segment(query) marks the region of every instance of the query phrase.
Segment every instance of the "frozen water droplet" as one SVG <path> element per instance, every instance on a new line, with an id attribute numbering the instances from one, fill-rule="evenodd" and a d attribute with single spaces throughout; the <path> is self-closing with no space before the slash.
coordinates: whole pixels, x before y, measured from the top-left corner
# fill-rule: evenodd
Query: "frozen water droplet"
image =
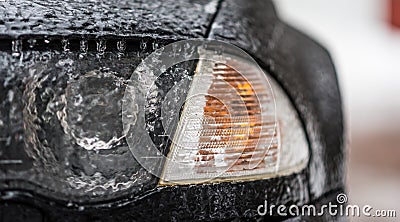
<path id="1" fill-rule="evenodd" d="M 140 45 L 140 49 L 142 52 L 146 50 L 147 46 L 147 42 L 145 41 L 141 41 Z"/>
<path id="2" fill-rule="evenodd" d="M 217 55 L 222 55 L 223 51 L 221 47 L 217 47 L 214 52 L 216 56 Z"/>
<path id="3" fill-rule="evenodd" d="M 106 40 L 98 40 L 97 43 L 97 50 L 100 55 L 104 54 L 104 53 L 106 49 Z"/>
<path id="4" fill-rule="evenodd" d="M 86 40 L 81 40 L 80 43 L 80 51 L 83 53 L 87 53 L 88 49 L 88 41 Z"/>
<path id="5" fill-rule="evenodd" d="M 66 39 L 62 39 L 61 42 L 63 51 L 66 52 L 70 51 L 69 50 L 69 41 Z"/>
<path id="6" fill-rule="evenodd" d="M 161 70 L 161 74 L 162 73 L 166 72 L 167 69 L 165 65 L 162 65 L 160 69 Z"/>
<path id="7" fill-rule="evenodd" d="M 155 50 L 159 48 L 159 44 L 155 42 L 153 42 L 152 45 L 152 49 Z"/>
<path id="8" fill-rule="evenodd" d="M 179 56 L 180 55 L 182 50 L 181 46 L 177 45 L 174 45 L 172 46 L 173 54 L 172 56 L 176 57 L 174 56 Z"/>
<path id="9" fill-rule="evenodd" d="M 65 60 L 60 60 L 54 65 L 57 67 L 65 67 L 72 66 L 74 62 L 72 59 L 63 59 Z"/>
<path id="10" fill-rule="evenodd" d="M 22 48 L 22 41 L 20 40 L 16 40 L 12 41 L 12 56 L 16 57 L 20 56 Z"/>
<path id="11" fill-rule="evenodd" d="M 34 47 L 36 43 L 36 39 L 30 39 L 28 40 L 29 48 L 33 49 L 31 48 L 35 48 Z"/>
<path id="12" fill-rule="evenodd" d="M 117 50 L 122 53 L 125 52 L 126 48 L 126 42 L 125 40 L 121 40 L 117 42 Z"/>

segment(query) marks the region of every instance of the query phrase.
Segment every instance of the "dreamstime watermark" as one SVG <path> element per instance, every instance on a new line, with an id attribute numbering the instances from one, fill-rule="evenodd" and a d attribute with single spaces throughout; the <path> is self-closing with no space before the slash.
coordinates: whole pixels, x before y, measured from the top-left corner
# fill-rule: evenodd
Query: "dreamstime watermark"
<path id="1" fill-rule="evenodd" d="M 265 200 L 264 204 L 259 205 L 257 209 L 258 214 L 261 216 L 269 215 L 270 216 L 322 216 L 326 215 L 333 216 L 358 217 L 364 216 L 367 217 L 384 217 L 393 218 L 398 216 L 396 210 L 379 209 L 375 209 L 370 205 L 357 205 L 347 204 L 348 198 L 346 194 L 341 193 L 337 195 L 336 199 L 336 203 L 330 202 L 326 204 L 320 206 L 310 205 L 305 205 L 301 206 L 293 205 L 288 206 L 284 205 L 280 205 L 268 204 L 267 200 Z"/>

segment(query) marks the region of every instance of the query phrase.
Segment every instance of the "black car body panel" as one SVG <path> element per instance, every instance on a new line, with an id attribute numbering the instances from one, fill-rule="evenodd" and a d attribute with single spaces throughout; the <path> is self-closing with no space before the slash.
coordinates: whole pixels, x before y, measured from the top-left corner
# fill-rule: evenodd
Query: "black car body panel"
<path id="1" fill-rule="evenodd" d="M 1 119 L 4 123 L 0 130 L 0 136 L 4 138 L 11 137 L 12 141 L 1 141 L 0 160 L 17 158 L 25 160 L 23 165 L 8 165 L 0 168 L 0 190 L 1 196 L 0 211 L 4 219 L 16 218 L 24 216 L 34 221 L 74 221 L 97 220 L 101 221 L 138 220 L 232 220 L 236 218 L 258 218 L 257 207 L 266 200 L 270 203 L 303 205 L 325 199 L 344 189 L 344 164 L 343 121 L 341 100 L 336 73 L 328 52 L 317 43 L 279 20 L 271 1 L 254 1 L 226 0 L 215 1 L 193 0 L 189 1 L 128 1 L 88 2 L 8 1 L 1 6 L 0 27 L 0 46 L 2 63 L 0 81 Z M 82 194 L 76 197 L 50 191 L 21 179 L 7 178 L 10 172 L 28 177 L 33 164 L 25 151 L 22 96 L 26 85 L 23 77 L 30 71 L 17 65 L 20 61 L 11 56 L 15 39 L 19 39 L 23 43 L 22 50 L 30 50 L 28 41 L 32 38 L 38 39 L 34 47 L 40 55 L 49 51 L 56 60 L 70 56 L 79 58 L 79 43 L 82 38 L 89 40 L 88 59 L 77 59 L 77 64 L 86 64 L 87 70 L 111 65 L 116 58 L 111 54 L 118 51 L 117 40 L 126 40 L 126 50 L 135 52 L 143 49 L 142 43 L 145 38 L 147 45 L 161 46 L 180 39 L 197 38 L 208 38 L 227 41 L 240 47 L 253 56 L 266 71 L 279 82 L 289 96 L 300 115 L 310 143 L 311 156 L 308 167 L 297 174 L 265 180 L 213 184 L 157 187 L 157 178 L 142 171 L 143 178 L 148 176 L 148 185 L 141 187 L 138 191 L 128 190 L 95 198 Z M 101 60 L 95 59 L 96 41 L 107 40 L 106 55 Z M 128 75 L 138 64 L 127 61 L 113 67 Z M 127 148 L 121 148 L 121 152 L 129 159 Z M 65 40 L 68 40 L 68 52 L 63 52 Z M 14 94 L 12 100 L 7 99 L 11 90 Z M 149 46 L 148 51 L 154 50 Z M 10 77 L 10 73 L 17 74 Z M 273 218 L 278 220 L 287 218 Z"/>
<path id="2" fill-rule="evenodd" d="M 132 38 L 137 37 L 141 38 L 145 37 L 173 39 L 190 38 L 198 38 L 205 37 L 211 21 L 216 12 L 217 1 L 214 0 L 176 1 L 171 0 L 163 1 L 152 0 L 148 1 L 118 1 L 114 0 L 110 1 L 47 1 L 43 0 L 27 1 L 19 0 L 17 1 L 4 1 L 0 7 L 2 13 L 0 27 L 0 36 L 5 37 L 19 37 L 36 35 L 54 37 L 104 37 L 121 37 Z"/>

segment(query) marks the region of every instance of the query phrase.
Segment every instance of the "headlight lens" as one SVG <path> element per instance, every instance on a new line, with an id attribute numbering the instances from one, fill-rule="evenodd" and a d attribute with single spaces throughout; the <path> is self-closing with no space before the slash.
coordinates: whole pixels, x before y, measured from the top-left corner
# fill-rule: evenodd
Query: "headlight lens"
<path id="1" fill-rule="evenodd" d="M 254 60 L 238 48 L 221 42 L 189 40 L 177 42 L 156 50 L 149 56 L 148 52 L 127 52 L 122 56 L 109 52 L 98 54 L 90 52 L 52 52 L 30 51 L 23 54 L 24 58 L 14 57 L 8 53 L 0 53 L 2 69 L 5 74 L 1 80 L 7 88 L 7 98 L 2 101 L 8 114 L 2 117 L 5 126 L 10 127 L 1 134 L 7 139 L 3 146 L 12 153 L 19 149 L 22 160 L 11 160 L 0 172 L 0 179 L 11 180 L 16 179 L 35 184 L 38 191 L 50 195 L 49 190 L 57 198 L 84 201 L 102 201 L 127 195 L 136 195 L 160 185 L 263 179 L 299 171 L 306 166 L 309 154 L 305 136 L 296 112 L 282 89 L 260 69 Z M 24 168 L 12 164 L 23 164 Z"/>
<path id="2" fill-rule="evenodd" d="M 205 58 L 198 63 L 196 73 L 190 88 L 188 95 L 165 167 L 160 184 L 187 184 L 194 183 L 266 178 L 294 172 L 304 167 L 308 159 L 308 147 L 304 133 L 296 112 L 287 97 L 279 86 L 273 81 L 268 81 L 264 72 L 250 60 L 234 55 L 226 54 L 216 55 L 220 58 L 215 58 L 214 52 L 207 50 L 199 50 L 200 56 Z M 224 62 L 218 62 L 222 58 Z"/>
<path id="3" fill-rule="evenodd" d="M 205 41 L 189 40 L 171 44 L 155 52 L 143 61 L 132 76 L 130 85 L 125 94 L 126 107 L 132 107 L 132 103 L 138 106 L 146 106 L 146 101 L 152 100 L 154 92 L 154 83 L 165 68 L 184 61 L 193 60 L 198 60 L 195 73 L 189 87 L 181 114 L 175 122 L 177 126 L 170 135 L 160 135 L 170 137 L 171 145 L 166 157 L 156 148 L 147 146 L 152 140 L 143 136 L 138 139 L 138 132 L 145 132 L 139 121 L 131 125 L 128 118 L 123 120 L 127 134 L 127 140 L 136 159 L 146 169 L 160 177 L 159 185 L 204 183 L 205 182 L 230 181 L 262 179 L 297 172 L 304 168 L 308 160 L 309 155 L 308 146 L 304 132 L 296 112 L 282 89 L 273 81 L 268 79 L 265 73 L 251 57 L 237 47 L 216 41 Z M 143 118 L 140 109 L 129 110 L 125 109 L 125 116 L 134 116 L 136 120 Z M 165 98 L 163 103 L 174 103 L 173 98 Z M 160 119 L 166 119 L 165 115 L 161 115 Z M 177 110 L 170 110 L 167 112 L 177 112 Z"/>

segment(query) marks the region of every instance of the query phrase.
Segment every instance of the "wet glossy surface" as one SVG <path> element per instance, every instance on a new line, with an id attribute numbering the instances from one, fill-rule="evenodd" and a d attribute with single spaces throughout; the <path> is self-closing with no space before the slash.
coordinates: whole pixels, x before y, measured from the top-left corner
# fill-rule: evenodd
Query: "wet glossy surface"
<path id="1" fill-rule="evenodd" d="M 36 0 L 32 1 L 18 0 L 7 1 L 0 1 L 0 36 L 43 35 L 55 36 L 76 35 L 105 36 L 123 36 L 128 37 L 139 36 L 141 37 L 145 35 L 155 37 L 155 36 L 163 38 L 174 36 L 177 38 L 181 36 L 196 37 L 203 37 L 207 29 L 209 23 L 216 10 L 217 0 L 177 1 L 172 0 L 166 1 L 150 0 L 122 1 L 71 0 L 65 1 L 52 1 Z"/>
<path id="2" fill-rule="evenodd" d="M 127 79 L 140 58 L 136 53 L 119 58 L 113 53 L 106 53 L 99 58 L 99 53 L 84 53 L 86 54 L 63 52 L 46 52 L 26 51 L 16 58 L 7 53 L 0 53 L 2 94 L 7 96 L 2 102 L 1 108 L 2 112 L 1 121 L 3 125 L 1 133 L 3 150 L 0 156 L 3 162 L 0 172 L 2 178 L 24 179 L 49 191 L 40 191 L 46 193 L 50 191 L 58 194 L 60 198 L 64 196 L 81 196 L 79 202 L 91 197 L 101 197 L 102 200 L 120 195 L 117 192 L 128 192 L 132 194 L 140 191 L 143 187 L 154 183 L 155 179 L 137 164 L 123 139 L 121 109 L 122 99 Z M 20 166 L 29 166 L 20 171 Z M 5 160 L 20 161 L 6 163 Z M 17 152 L 19 157 L 12 154 Z M 6 188 L 7 184 L 0 185 Z"/>
<path id="3" fill-rule="evenodd" d="M 345 162 L 344 153 L 342 104 L 335 70 L 329 55 L 325 49 L 313 40 L 283 23 L 276 17 L 272 3 L 266 3 L 262 1 L 254 1 L 250 4 L 243 5 L 239 0 L 233 1 L 224 1 L 214 23 L 210 33 L 212 38 L 228 41 L 245 49 L 259 60 L 265 67 L 278 81 L 286 91 L 293 102 L 304 122 L 311 148 L 312 155 L 309 166 L 310 172 L 310 194 L 314 197 L 318 197 L 331 190 L 344 186 L 345 174 L 344 170 Z"/>
<path id="4" fill-rule="evenodd" d="M 149 77 L 146 72 L 134 77 L 133 72 L 139 63 L 154 49 L 161 46 L 164 42 L 152 41 L 128 42 L 133 45 L 137 44 L 138 50 L 129 51 L 124 49 L 121 42 L 91 41 L 81 40 L 79 51 L 71 51 L 69 40 L 51 40 L 48 44 L 60 42 L 62 50 L 39 51 L 33 50 L 23 50 L 22 40 L 11 42 L 20 46 L 11 53 L 0 52 L 0 73 L 1 93 L 7 96 L 2 101 L 1 129 L 2 147 L 0 155 L 0 178 L 6 181 L 0 187 L 6 189 L 27 189 L 52 198 L 71 201 L 66 205 L 74 206 L 75 202 L 95 202 L 124 197 L 133 197 L 155 187 L 158 179 L 140 165 L 134 158 L 126 141 L 127 132 L 123 130 L 122 115 L 122 106 L 125 90 L 130 81 L 135 81 L 140 85 L 144 85 Z M 142 124 L 146 126 L 143 132 L 131 131 L 131 138 L 138 141 L 133 148 L 145 150 L 155 143 L 158 149 L 165 153 L 168 147 L 168 139 L 165 135 L 162 120 L 172 129 L 177 120 L 172 121 L 180 107 L 176 107 L 185 97 L 188 84 L 174 87 L 181 79 L 187 79 L 189 84 L 193 68 L 193 61 L 169 67 L 153 84 L 146 97 L 145 106 L 141 106 L 134 101 L 130 103 L 130 109 L 125 110 L 130 117 L 125 121 L 131 125 Z M 161 103 L 168 92 L 173 95 L 173 103 Z M 87 45 L 95 43 L 96 51 L 89 51 Z M 141 142 L 145 135 L 153 140 L 146 143 Z M 162 104 L 164 105 L 164 121 L 160 118 Z M 139 120 L 134 114 L 140 111 L 144 118 Z M 113 52 L 107 52 L 107 44 Z"/>
<path id="5" fill-rule="evenodd" d="M 117 85 L 122 84 L 138 63 L 141 55 L 136 52 L 127 60 L 121 59 L 119 53 L 133 47 L 120 39 L 145 36 L 149 37 L 175 39 L 191 37 L 207 37 L 207 27 L 212 20 L 215 4 L 202 1 L 183 3 L 183 8 L 173 1 L 137 7 L 123 8 L 123 4 L 70 2 L 66 3 L 50 2 L 47 8 L 42 7 L 45 3 L 41 1 L 7 1 L 0 3 L 0 31 L 3 36 L 14 41 L 1 42 L 0 65 L 0 108 L 1 166 L 0 177 L 19 179 L 1 183 L 2 189 L 13 188 L 12 192 L 1 192 L 1 199 L 22 200 L 38 206 L 52 219 L 71 219 L 71 215 L 78 220 L 101 220 L 155 217 L 161 215 L 165 218 L 211 220 L 255 216 L 257 206 L 265 200 L 275 203 L 295 203 L 300 205 L 344 185 L 341 102 L 334 70 L 328 54 L 316 43 L 277 20 L 270 1 L 252 1 L 241 7 L 237 1 L 224 1 L 210 33 L 211 37 L 230 41 L 251 53 L 282 85 L 298 110 L 305 124 L 311 145 L 312 157 L 309 170 L 286 177 L 260 181 L 212 184 L 197 186 L 169 187 L 154 188 L 157 181 L 145 171 L 138 168 L 124 143 L 120 139 L 121 131 L 117 123 L 93 117 L 96 112 L 106 113 L 108 118 L 114 119 L 117 114 L 112 112 L 119 104 L 111 99 L 120 95 Z M 85 41 L 65 41 L 83 34 L 93 37 L 118 36 L 112 53 L 106 52 L 111 48 L 100 38 L 94 45 Z M 29 40 L 27 44 L 14 40 L 19 36 L 40 35 L 39 41 Z M 116 131 L 93 135 L 94 129 L 103 129 L 116 126 Z M 81 203 L 64 201 L 72 190 Z M 141 50 L 153 47 L 154 43 L 142 42 L 136 48 Z M 43 52 L 25 52 L 32 46 L 42 47 Z M 76 93 L 97 99 L 95 104 L 76 95 Z M 93 82 L 106 86 L 104 91 L 91 87 Z M 92 20 L 87 27 L 74 17 Z M 109 13 L 90 15 L 91 8 Z M 102 149 L 96 149 L 87 144 L 102 144 Z M 112 101 L 113 106 L 103 106 L 103 101 Z M 110 209 L 100 214 L 97 208 Z M 125 21 L 134 24 L 126 29 Z M 87 119 L 89 128 L 81 126 Z M 37 181 L 35 185 L 20 181 Z M 17 4 L 22 6 L 22 10 L 14 9 Z M 88 104 L 89 113 L 82 112 Z M 58 42 L 53 44 L 52 38 L 59 38 Z M 114 11 L 121 7 L 121 14 Z M 55 164 L 60 164 L 61 168 L 54 168 Z M 48 190 L 40 188 L 44 183 Z M 59 178 L 70 178 L 61 182 Z M 91 200 L 97 204 L 86 204 Z M 65 11 L 64 6 L 73 8 Z M 160 12 L 151 14 L 152 9 Z M 23 189 L 29 192 L 16 191 Z M 119 200 L 106 201 L 115 198 Z M 68 15 L 72 11 L 76 14 Z"/>

